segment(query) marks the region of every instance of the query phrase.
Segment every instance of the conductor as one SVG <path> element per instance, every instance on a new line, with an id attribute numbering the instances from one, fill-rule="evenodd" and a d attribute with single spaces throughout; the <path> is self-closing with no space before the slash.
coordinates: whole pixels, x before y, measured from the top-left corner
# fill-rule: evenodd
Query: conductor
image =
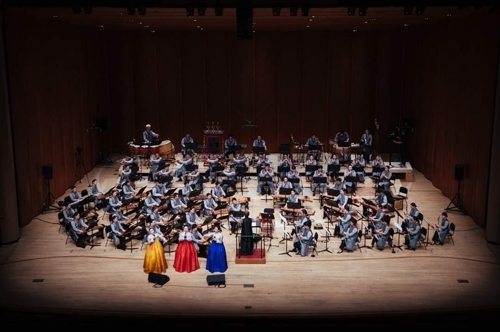
<path id="1" fill-rule="evenodd" d="M 244 213 L 244 218 L 242 222 L 241 231 L 240 254 L 245 256 L 254 254 L 253 253 L 253 249 L 254 245 L 253 240 L 252 234 L 253 236 L 252 227 L 252 220 L 249 216 L 249 212 L 247 209 Z"/>

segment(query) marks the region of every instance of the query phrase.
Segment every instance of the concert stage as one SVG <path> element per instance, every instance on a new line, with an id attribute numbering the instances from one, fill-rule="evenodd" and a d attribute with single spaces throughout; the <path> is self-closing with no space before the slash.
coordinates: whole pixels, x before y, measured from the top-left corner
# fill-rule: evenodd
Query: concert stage
<path id="1" fill-rule="evenodd" d="M 240 249 L 236 249 L 235 260 L 235 264 L 266 264 L 266 253 L 265 249 L 254 249 L 253 254 L 248 256 L 239 255 Z"/>

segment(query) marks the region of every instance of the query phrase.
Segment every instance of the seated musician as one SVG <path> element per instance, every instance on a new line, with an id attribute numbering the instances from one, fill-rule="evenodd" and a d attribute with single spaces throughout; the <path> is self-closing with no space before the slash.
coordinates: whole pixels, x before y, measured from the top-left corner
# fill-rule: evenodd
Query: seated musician
<path id="1" fill-rule="evenodd" d="M 213 187 L 211 191 L 213 199 L 217 202 L 220 202 L 222 198 L 223 198 L 227 195 L 226 194 L 224 190 L 221 186 L 220 182 L 216 182 L 214 187 Z"/>
<path id="2" fill-rule="evenodd" d="M 73 219 L 76 212 L 72 207 L 70 204 L 65 202 L 64 205 L 62 213 L 63 213 L 64 224 L 66 225 L 70 224 Z"/>
<path id="3" fill-rule="evenodd" d="M 69 198 L 71 202 L 71 206 L 80 212 L 80 213 L 83 212 L 83 205 L 82 203 L 83 199 L 78 191 L 77 192 L 76 186 L 72 186 L 71 189 L 71 191 L 69 195 Z"/>
<path id="4" fill-rule="evenodd" d="M 98 188 L 98 183 L 97 179 L 93 179 L 91 183 L 91 199 L 90 201 L 94 202 L 95 206 L 100 206 L 105 198 L 105 196 Z"/>
<path id="5" fill-rule="evenodd" d="M 307 210 L 305 209 L 301 209 L 300 212 L 298 221 L 295 222 L 295 226 L 291 233 L 291 235 L 297 234 L 297 235 L 297 236 L 294 241 L 294 249 L 289 252 L 299 252 L 300 244 L 300 239 L 298 236 L 298 234 L 302 234 L 304 224 L 308 221 L 310 221 L 307 214 Z"/>
<path id="6" fill-rule="evenodd" d="M 150 218 L 151 224 L 150 223 L 149 227 L 155 226 L 159 228 L 160 225 L 163 226 L 165 225 L 164 220 L 165 220 L 161 215 L 159 212 L 159 208 L 155 206 L 153 209 L 152 215 L 151 213 L 149 216 L 149 220 Z"/>
<path id="7" fill-rule="evenodd" d="M 118 222 L 118 217 L 114 216 L 112 220 L 111 227 L 111 232 L 108 236 L 113 242 L 117 247 L 120 243 L 120 237 L 122 237 L 125 232 L 125 230 L 122 225 Z"/>
<path id="8" fill-rule="evenodd" d="M 124 167 L 120 173 L 118 181 L 118 183 L 121 187 L 122 186 L 125 184 L 126 180 L 130 177 L 132 173 L 131 168 L 128 164 L 127 166 L 124 166 Z"/>
<path id="9" fill-rule="evenodd" d="M 160 157 L 159 153 L 158 153 L 151 155 L 150 162 L 150 164 L 151 166 L 148 175 L 148 180 L 149 182 L 153 182 L 155 173 L 158 171 L 160 163 L 163 161 L 162 157 Z"/>
<path id="10" fill-rule="evenodd" d="M 116 216 L 119 223 L 123 225 L 122 226 L 126 225 L 128 221 L 128 217 L 125 216 L 123 212 L 123 208 L 120 206 L 116 208 L 116 211 L 111 214 L 111 221 Z"/>
<path id="11" fill-rule="evenodd" d="M 71 237 L 75 243 L 76 244 L 77 244 L 81 241 L 80 238 L 81 237 L 86 235 L 86 231 L 89 227 L 83 220 L 78 212 L 77 212 L 73 215 L 73 219 L 71 221 L 71 228 L 70 233 Z"/>
<path id="12" fill-rule="evenodd" d="M 338 190 L 340 193 L 340 191 L 343 187 L 343 183 L 341 178 L 339 177 L 335 179 L 335 182 L 332 182 L 332 186 L 329 186 L 328 189 Z"/>
<path id="13" fill-rule="evenodd" d="M 272 164 L 268 156 L 264 153 L 260 156 L 259 157 L 257 163 L 257 168 L 261 168 L 265 167 L 266 164 L 270 165 Z"/>
<path id="14" fill-rule="evenodd" d="M 357 154 L 351 165 L 352 165 L 353 169 L 357 169 L 356 173 L 358 177 L 360 182 L 363 183 L 365 182 L 365 173 L 364 168 L 366 165 L 366 163 L 362 156 L 359 154 Z"/>
<path id="15" fill-rule="evenodd" d="M 283 179 L 283 181 L 281 182 L 276 190 L 276 193 L 275 193 L 277 196 L 280 192 L 280 190 L 281 188 L 286 189 L 292 189 L 293 187 L 292 183 L 287 180 L 289 179 L 285 176 Z"/>
<path id="16" fill-rule="evenodd" d="M 299 181 L 298 182 L 294 182 L 292 183 L 295 191 L 298 195 L 299 194 L 303 191 L 302 190 L 300 183 L 300 173 L 297 171 L 296 166 L 292 166 L 291 169 L 286 175 L 290 180 L 293 179 L 299 179 Z"/>
<path id="17" fill-rule="evenodd" d="M 206 216 L 212 216 L 214 213 L 214 209 L 218 206 L 211 194 L 212 193 L 207 193 L 206 196 L 205 200 L 203 202 L 203 214 Z"/>
<path id="18" fill-rule="evenodd" d="M 319 184 L 320 189 L 320 193 L 323 194 L 326 192 L 326 182 L 324 183 L 315 183 L 313 180 L 312 187 L 312 195 L 315 196 L 316 190 Z M 323 167 L 324 166 L 320 165 L 313 175 L 313 179 L 316 178 L 325 178 L 326 180 L 327 176 L 326 174 L 323 170 Z"/>
<path id="19" fill-rule="evenodd" d="M 253 145 L 253 147 L 259 147 L 264 149 L 264 151 L 267 151 L 267 148 L 265 140 L 262 139 L 261 135 L 258 135 L 256 140 L 254 140 Z"/>
<path id="20" fill-rule="evenodd" d="M 203 241 L 203 236 L 200 231 L 201 229 L 196 223 L 192 225 L 191 231 L 193 242 L 194 245 L 197 251 L 199 252 L 200 249 L 199 246 Z"/>
<path id="21" fill-rule="evenodd" d="M 235 168 L 236 169 L 240 167 L 246 167 L 246 158 L 244 154 L 245 153 L 241 153 L 233 159 Z"/>
<path id="22" fill-rule="evenodd" d="M 291 193 L 287 198 L 287 203 L 299 203 L 299 197 L 294 189 L 292 189 Z"/>
<path id="23" fill-rule="evenodd" d="M 375 200 L 377 203 L 377 204 L 382 206 L 382 209 L 388 209 L 388 201 L 387 196 L 383 191 L 382 189 L 378 188 L 375 193 Z"/>
<path id="24" fill-rule="evenodd" d="M 156 139 L 160 136 L 159 135 L 151 130 L 151 125 L 149 124 L 146 125 L 146 129 L 143 133 L 143 142 L 146 143 L 151 143 Z"/>
<path id="25" fill-rule="evenodd" d="M 241 217 L 236 217 L 233 211 L 231 211 L 230 210 L 228 219 L 230 224 L 230 235 L 238 233 L 237 232 L 238 228 L 242 221 Z"/>
<path id="26" fill-rule="evenodd" d="M 167 188 L 172 186 L 172 181 L 173 179 L 172 172 L 169 167 L 171 165 L 167 164 L 166 164 L 164 168 L 154 174 L 154 181 L 157 182 L 161 182 L 165 184 L 163 185 Z"/>
<path id="27" fill-rule="evenodd" d="M 360 140 L 362 147 L 362 151 L 363 157 L 365 161 L 369 161 L 370 156 L 372 151 L 372 145 L 373 137 L 370 133 L 368 129 L 366 129 Z"/>
<path id="28" fill-rule="evenodd" d="M 269 164 L 266 164 L 265 166 L 260 172 L 258 176 L 259 177 L 258 182 L 257 193 L 262 194 L 264 194 L 263 190 L 263 186 L 267 185 L 269 190 L 268 194 L 270 194 L 274 188 L 274 183 L 272 179 L 274 175 L 272 168 L 271 170 Z"/>
<path id="29" fill-rule="evenodd" d="M 349 142 L 349 136 L 347 132 L 345 131 L 339 131 L 335 136 L 334 141 L 337 143 L 345 143 Z"/>
<path id="30" fill-rule="evenodd" d="M 387 241 L 389 237 L 389 232 L 390 228 L 387 223 L 389 222 L 386 220 L 388 219 L 384 218 L 381 220 L 381 224 L 380 228 L 376 229 L 375 233 L 373 236 L 372 243 L 371 247 L 373 248 L 376 243 L 378 250 L 383 250 Z"/>
<path id="31" fill-rule="evenodd" d="M 338 222 L 338 224 L 335 228 L 334 233 L 340 237 L 342 237 L 342 234 L 347 231 L 350 226 L 350 220 L 353 219 L 356 213 L 355 211 L 350 212 L 342 208 L 341 212 L 343 213 L 342 216 L 337 218 Z"/>
<path id="32" fill-rule="evenodd" d="M 240 212 L 241 210 L 241 205 L 236 198 L 233 197 L 230 205 L 229 206 L 229 212 Z"/>
<path id="33" fill-rule="evenodd" d="M 173 215 L 177 215 L 181 213 L 183 208 L 184 209 L 188 207 L 187 206 L 180 198 L 178 193 L 174 193 L 172 198 L 170 200 L 170 206 L 169 213 Z"/>
<path id="34" fill-rule="evenodd" d="M 330 159 L 328 161 L 328 165 L 340 165 L 340 163 L 338 158 L 336 154 L 332 154 Z M 328 175 L 333 179 L 335 179 L 337 176 L 337 172 L 330 172 Z"/>
<path id="35" fill-rule="evenodd" d="M 198 165 L 194 165 L 194 167 L 193 171 L 184 175 L 184 180 L 189 179 L 189 185 L 196 190 L 203 190 L 203 184 L 201 180 L 201 174 L 199 171 Z"/>
<path id="36" fill-rule="evenodd" d="M 132 166 L 133 163 L 134 165 L 134 159 L 130 156 L 132 155 L 128 154 L 120 161 L 120 163 L 123 167 L 124 168 L 126 166 Z"/>
<path id="37" fill-rule="evenodd" d="M 184 204 L 188 204 L 189 201 L 194 199 L 194 197 L 192 198 L 189 197 L 190 194 L 193 190 L 192 185 L 191 187 L 188 181 L 186 181 L 185 180 L 184 185 L 180 190 L 179 196 L 182 201 Z"/>
<path id="38" fill-rule="evenodd" d="M 353 196 L 357 195 L 356 194 L 357 187 L 356 182 L 354 182 L 346 181 L 346 177 L 356 177 L 357 175 L 355 171 L 353 170 L 352 165 L 349 165 L 345 171 L 344 174 L 344 187 L 347 191 L 350 187 L 351 190 L 353 190 Z"/>
<path id="39" fill-rule="evenodd" d="M 450 230 L 449 229 L 450 224 L 448 220 L 448 216 L 447 212 L 442 212 L 441 216 L 439 217 L 438 218 L 438 224 L 435 224 L 436 231 L 435 232 L 432 239 L 432 244 L 435 245 L 443 245 L 446 238 L 449 234 Z"/>
<path id="40" fill-rule="evenodd" d="M 348 198 L 346 194 L 344 189 L 341 189 L 338 196 L 333 200 L 336 202 L 337 202 L 338 206 L 341 210 L 350 210 L 350 206 L 348 204 Z"/>
<path id="41" fill-rule="evenodd" d="M 373 216 L 369 216 L 368 221 L 369 219 L 369 223 L 368 227 L 371 231 L 373 236 L 375 234 L 379 231 L 378 230 L 382 228 L 382 219 L 383 221 L 385 215 L 380 204 L 375 207 L 375 213 Z"/>
<path id="42" fill-rule="evenodd" d="M 230 154 L 231 154 L 235 155 L 236 153 L 237 141 L 234 139 L 233 134 L 229 134 L 227 139 L 225 140 L 224 145 L 225 150 L 224 154 L 227 160 L 227 157 L 228 159 Z"/>
<path id="43" fill-rule="evenodd" d="M 166 199 L 165 195 L 167 191 L 167 190 L 163 183 L 159 181 L 155 185 L 151 190 L 153 199 L 157 202 L 159 206 L 162 206 L 164 204 L 164 200 Z"/>
<path id="44" fill-rule="evenodd" d="M 211 154 L 206 160 L 209 164 L 209 170 L 208 168 L 210 178 L 211 180 L 211 184 L 214 184 L 216 180 L 217 176 L 217 174 L 214 170 L 213 172 L 213 167 L 220 166 L 219 159 L 213 154 Z"/>
<path id="45" fill-rule="evenodd" d="M 349 252 L 353 252 L 355 250 L 355 246 L 358 245 L 358 229 L 356 225 L 357 221 L 353 218 L 352 217 L 349 221 L 350 224 L 348 229 L 341 234 L 341 244 L 337 253 L 340 254 L 345 250 Z"/>
<path id="46" fill-rule="evenodd" d="M 311 224 L 311 220 L 306 220 L 308 221 L 305 221 L 302 228 L 302 232 L 301 232 L 297 234 L 297 239 L 300 241 L 294 242 L 294 247 L 296 250 L 296 255 L 300 254 L 303 258 L 304 257 L 308 256 L 309 247 L 314 241 L 313 235 L 311 229 L 310 230 Z"/>
<path id="47" fill-rule="evenodd" d="M 383 188 L 385 190 L 390 190 L 391 183 L 390 179 L 392 178 L 392 174 L 390 171 L 390 170 L 389 166 L 385 166 L 384 170 L 380 176 L 379 183 L 378 181 L 378 186 L 379 188 Z"/>
<path id="48" fill-rule="evenodd" d="M 290 172 L 292 165 L 293 167 L 292 162 L 289 157 L 288 155 L 285 155 L 283 159 L 279 162 L 279 166 L 283 168 L 289 168 L 289 170 Z M 281 178 L 285 177 L 287 175 L 288 171 L 284 172 L 281 172 L 280 175 Z"/>
<path id="49" fill-rule="evenodd" d="M 188 210 L 186 211 L 185 218 L 187 224 L 189 228 L 190 229 L 194 229 L 194 225 L 195 226 L 200 223 L 201 223 L 201 220 L 196 211 L 194 206 L 193 206 Z"/>
<path id="50" fill-rule="evenodd" d="M 135 203 L 139 201 L 139 198 L 136 198 L 137 190 L 135 190 L 131 180 L 127 179 L 126 183 L 122 186 L 123 200 L 123 205 L 127 206 L 128 205 Z"/>
<path id="51" fill-rule="evenodd" d="M 228 188 L 230 188 L 236 191 L 236 173 L 234 165 L 231 165 L 229 169 L 229 171 L 223 171 L 223 173 L 226 177 L 225 181 L 226 179 L 227 185 L 226 183 L 222 185 L 223 190 L 226 192 L 228 191 Z"/>
<path id="52" fill-rule="evenodd" d="M 384 168 L 384 163 L 380 156 L 381 155 L 377 155 L 373 161 L 372 162 L 372 167 L 375 168 L 375 167 L 380 168 Z M 380 172 L 373 172 L 371 176 L 377 179 L 378 179 L 382 173 Z"/>
<path id="53" fill-rule="evenodd" d="M 418 242 L 421 238 L 422 237 L 421 232 L 421 228 L 420 223 L 417 217 L 413 217 L 410 221 L 408 225 L 408 230 L 406 235 L 405 236 L 405 244 L 407 248 L 415 251 L 418 244 Z"/>
<path id="54" fill-rule="evenodd" d="M 144 217 L 152 214 L 153 212 L 154 207 L 158 207 L 159 205 L 154 199 L 152 195 L 152 191 L 149 191 L 145 200 L 144 199 L 144 204 L 141 211 L 132 219 L 134 220 L 138 218 L 144 218 Z"/>
<path id="55" fill-rule="evenodd" d="M 123 204 L 118 196 L 118 190 L 113 190 L 112 195 L 109 200 L 109 203 L 106 209 L 106 212 L 111 213 L 112 213 L 116 212 L 116 208 L 119 206 L 122 206 Z"/>
<path id="56" fill-rule="evenodd" d="M 187 154 L 191 154 L 189 155 L 194 156 L 194 150 L 190 149 L 186 149 L 186 144 L 193 144 L 194 142 L 193 138 L 191 137 L 190 133 L 186 133 L 186 134 L 181 140 L 181 152 L 184 157 Z"/>
<path id="57" fill-rule="evenodd" d="M 408 224 L 411 218 L 415 217 L 418 218 L 420 213 L 417 207 L 416 203 L 412 202 L 410 205 L 410 211 L 408 212 L 404 211 L 405 218 L 402 223 L 402 227 L 404 231 L 408 226 Z"/>
<path id="58" fill-rule="evenodd" d="M 315 134 L 313 134 L 306 142 L 306 144 L 305 144 L 309 149 L 314 146 L 320 146 L 321 144 L 320 140 L 317 138 Z M 314 151 L 310 150 L 308 150 L 307 155 L 308 160 L 309 160 L 311 156 L 317 161 L 320 161 L 322 155 L 321 150 Z M 316 156 L 314 155 L 316 152 Z"/>
<path id="59" fill-rule="evenodd" d="M 193 160 L 190 154 L 188 153 L 187 153 L 184 158 L 183 160 L 177 160 L 177 163 L 181 164 L 181 167 L 176 170 L 174 174 L 174 176 L 178 178 L 178 182 L 182 182 L 182 176 L 188 173 L 187 166 L 193 164 Z"/>
<path id="60" fill-rule="evenodd" d="M 308 158 L 307 162 L 306 160 L 306 167 L 309 166 L 316 166 L 317 164 L 316 160 L 315 160 L 313 155 L 310 155 Z M 306 174 L 306 180 L 310 182 L 311 180 L 311 176 L 314 174 L 310 171 L 306 171 L 305 176 Z"/>

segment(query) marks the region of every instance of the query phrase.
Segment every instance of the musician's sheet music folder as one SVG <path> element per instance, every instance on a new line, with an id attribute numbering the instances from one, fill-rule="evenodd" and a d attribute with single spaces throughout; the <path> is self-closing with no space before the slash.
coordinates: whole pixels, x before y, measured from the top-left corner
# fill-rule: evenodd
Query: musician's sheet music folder
<path id="1" fill-rule="evenodd" d="M 362 199 L 365 203 L 369 205 L 375 206 L 378 204 L 376 204 L 372 201 L 368 199 L 362 198 Z"/>
<path id="2" fill-rule="evenodd" d="M 339 190 L 333 189 L 327 189 L 327 194 L 330 196 L 338 196 L 340 194 Z"/>
<path id="3" fill-rule="evenodd" d="M 274 219 L 274 215 L 272 214 L 264 213 L 259 214 L 261 215 L 262 219 Z"/>
<path id="4" fill-rule="evenodd" d="M 288 202 L 287 204 L 287 208 L 292 209 L 299 209 L 301 208 L 301 204 L 299 203 Z"/>

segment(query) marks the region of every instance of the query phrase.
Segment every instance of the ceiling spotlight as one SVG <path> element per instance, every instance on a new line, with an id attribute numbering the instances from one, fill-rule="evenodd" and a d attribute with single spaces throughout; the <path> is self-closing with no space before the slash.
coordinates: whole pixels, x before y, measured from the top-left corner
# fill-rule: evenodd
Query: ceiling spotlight
<path id="1" fill-rule="evenodd" d="M 198 16 L 205 16 L 206 7 L 204 3 L 199 3 L 197 9 Z"/>
<path id="2" fill-rule="evenodd" d="M 348 9 L 348 15 L 351 16 L 355 15 L 355 14 L 357 7 L 353 6 L 349 6 Z"/>
<path id="3" fill-rule="evenodd" d="M 138 10 L 138 14 L 141 15 L 145 15 L 146 13 L 146 7 L 145 5 L 141 5 L 137 7 Z"/>
<path id="4" fill-rule="evenodd" d="M 358 12 L 360 16 L 365 16 L 366 14 L 366 12 L 368 8 L 367 6 L 361 6 L 360 5 L 359 10 Z"/>
<path id="5" fill-rule="evenodd" d="M 273 16 L 280 16 L 281 10 L 281 4 L 277 3 L 274 3 L 273 6 L 272 11 L 273 9 Z"/>
<path id="6" fill-rule="evenodd" d="M 214 7 L 215 15 L 218 16 L 222 16 L 223 14 L 223 8 L 221 4 L 216 4 Z"/>
<path id="7" fill-rule="evenodd" d="M 188 17 L 190 17 L 194 16 L 194 3 L 190 2 L 186 4 L 186 13 Z"/>
<path id="8" fill-rule="evenodd" d="M 416 14 L 419 15 L 423 15 L 425 10 L 425 6 L 417 6 L 416 9 Z"/>
<path id="9" fill-rule="evenodd" d="M 308 16 L 309 14 L 310 7 L 305 5 L 301 6 L 301 12 L 302 16 Z"/>
<path id="10" fill-rule="evenodd" d="M 404 14 L 406 15 L 410 15 L 412 14 L 413 6 L 405 6 L 404 9 Z"/>

